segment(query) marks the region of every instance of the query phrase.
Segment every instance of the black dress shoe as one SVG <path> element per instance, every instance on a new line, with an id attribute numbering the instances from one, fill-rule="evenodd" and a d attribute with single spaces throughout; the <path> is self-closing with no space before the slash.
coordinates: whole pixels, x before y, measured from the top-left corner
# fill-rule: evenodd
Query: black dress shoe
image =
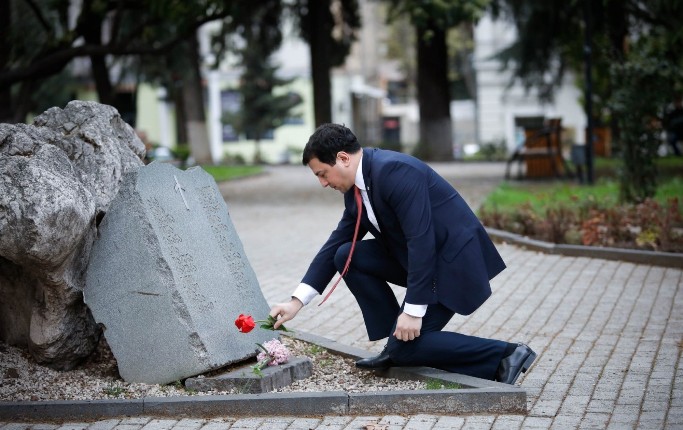
<path id="1" fill-rule="evenodd" d="M 496 381 L 514 385 L 520 374 L 527 371 L 537 356 L 538 355 L 525 344 L 519 343 L 517 347 L 512 354 L 502 359 L 496 373 Z"/>
<path id="2" fill-rule="evenodd" d="M 394 364 L 389 355 L 385 347 L 379 355 L 372 357 L 361 359 L 356 361 L 356 367 L 364 369 L 383 370 L 393 366 Z"/>

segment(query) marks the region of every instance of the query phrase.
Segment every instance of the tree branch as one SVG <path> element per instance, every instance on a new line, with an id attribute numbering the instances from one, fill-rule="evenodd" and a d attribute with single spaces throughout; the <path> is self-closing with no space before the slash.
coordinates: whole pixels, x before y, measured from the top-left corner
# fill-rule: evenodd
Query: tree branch
<path id="1" fill-rule="evenodd" d="M 112 29 L 110 35 L 110 43 L 115 43 L 118 38 L 118 34 L 120 29 L 120 25 L 123 12 L 124 0 L 119 0 L 115 11 L 112 25 Z"/>
<path id="2" fill-rule="evenodd" d="M 37 5 L 33 0 L 24 0 L 28 5 L 40 23 L 49 35 L 53 35 L 54 33 L 52 28 L 44 17 L 40 9 Z"/>
<path id="3" fill-rule="evenodd" d="M 159 46 L 132 46 L 129 40 L 121 41 L 117 44 L 99 45 L 87 45 L 73 46 L 50 53 L 42 54 L 34 59 L 28 66 L 0 72 L 0 91 L 24 80 L 44 78 L 60 71 L 74 58 L 96 55 L 161 55 L 169 53 L 173 47 L 202 25 L 208 22 L 223 18 L 228 15 L 228 10 L 220 13 L 198 19 L 183 32 Z"/>

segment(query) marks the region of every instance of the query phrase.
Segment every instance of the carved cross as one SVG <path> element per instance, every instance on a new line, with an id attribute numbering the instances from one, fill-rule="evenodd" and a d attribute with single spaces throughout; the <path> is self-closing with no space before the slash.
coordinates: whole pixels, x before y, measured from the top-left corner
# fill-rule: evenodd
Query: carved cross
<path id="1" fill-rule="evenodd" d="M 174 188 L 175 191 L 180 193 L 181 196 L 187 210 L 190 210 L 189 206 L 187 202 L 183 193 L 184 189 L 180 184 L 176 176 L 174 175 L 175 182 L 176 184 Z"/>

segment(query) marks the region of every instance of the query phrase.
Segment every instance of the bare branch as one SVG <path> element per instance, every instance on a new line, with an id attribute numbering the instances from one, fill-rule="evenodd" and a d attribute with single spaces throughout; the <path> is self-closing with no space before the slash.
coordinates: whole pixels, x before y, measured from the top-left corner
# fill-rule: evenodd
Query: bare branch
<path id="1" fill-rule="evenodd" d="M 4 89 L 24 80 L 44 78 L 60 71 L 74 58 L 98 55 L 161 55 L 169 53 L 175 45 L 184 39 L 202 25 L 211 21 L 224 18 L 229 12 L 223 12 L 219 14 L 204 17 L 196 21 L 184 32 L 158 46 L 132 46 L 128 40 L 121 41 L 115 45 L 87 45 L 73 46 L 52 52 L 44 53 L 37 57 L 26 67 L 0 72 L 0 90 Z"/>
<path id="2" fill-rule="evenodd" d="M 119 30 L 122 17 L 123 13 L 123 7 L 125 2 L 123 0 L 119 0 L 115 11 L 110 38 L 110 42 L 115 44 L 118 37 Z"/>
<path id="3" fill-rule="evenodd" d="M 53 29 L 43 15 L 42 12 L 36 3 L 32 0 L 24 0 L 28 5 L 40 23 L 49 35 L 53 35 L 54 31 Z"/>

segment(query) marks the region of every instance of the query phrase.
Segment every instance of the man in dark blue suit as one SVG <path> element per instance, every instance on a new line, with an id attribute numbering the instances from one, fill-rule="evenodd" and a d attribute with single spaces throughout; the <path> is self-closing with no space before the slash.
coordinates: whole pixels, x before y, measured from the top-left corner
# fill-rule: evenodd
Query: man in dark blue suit
<path id="1" fill-rule="evenodd" d="M 520 374 L 528 369 L 537 355 L 526 345 L 476 337 L 442 330 L 455 313 L 469 315 L 482 305 L 491 293 L 489 281 L 505 268 L 505 264 L 479 221 L 456 190 L 426 164 L 408 155 L 386 150 L 362 148 L 353 133 L 345 126 L 325 123 L 315 131 L 304 149 L 303 164 L 309 166 L 323 187 L 330 187 L 344 193 L 345 209 L 339 224 L 313 260 L 301 283 L 294 292 L 291 301 L 274 305 L 269 314 L 278 319 L 276 327 L 293 318 L 301 308 L 324 290 L 337 271 L 343 274 L 345 282 L 360 306 L 370 341 L 390 337 L 384 350 L 377 356 L 356 361 L 358 368 L 382 369 L 392 366 L 427 366 L 481 378 L 514 384 Z M 400 306 L 388 283 L 407 287 L 404 303 Z M 363 238 L 368 231 L 374 238 L 354 242 L 354 237 Z"/>

